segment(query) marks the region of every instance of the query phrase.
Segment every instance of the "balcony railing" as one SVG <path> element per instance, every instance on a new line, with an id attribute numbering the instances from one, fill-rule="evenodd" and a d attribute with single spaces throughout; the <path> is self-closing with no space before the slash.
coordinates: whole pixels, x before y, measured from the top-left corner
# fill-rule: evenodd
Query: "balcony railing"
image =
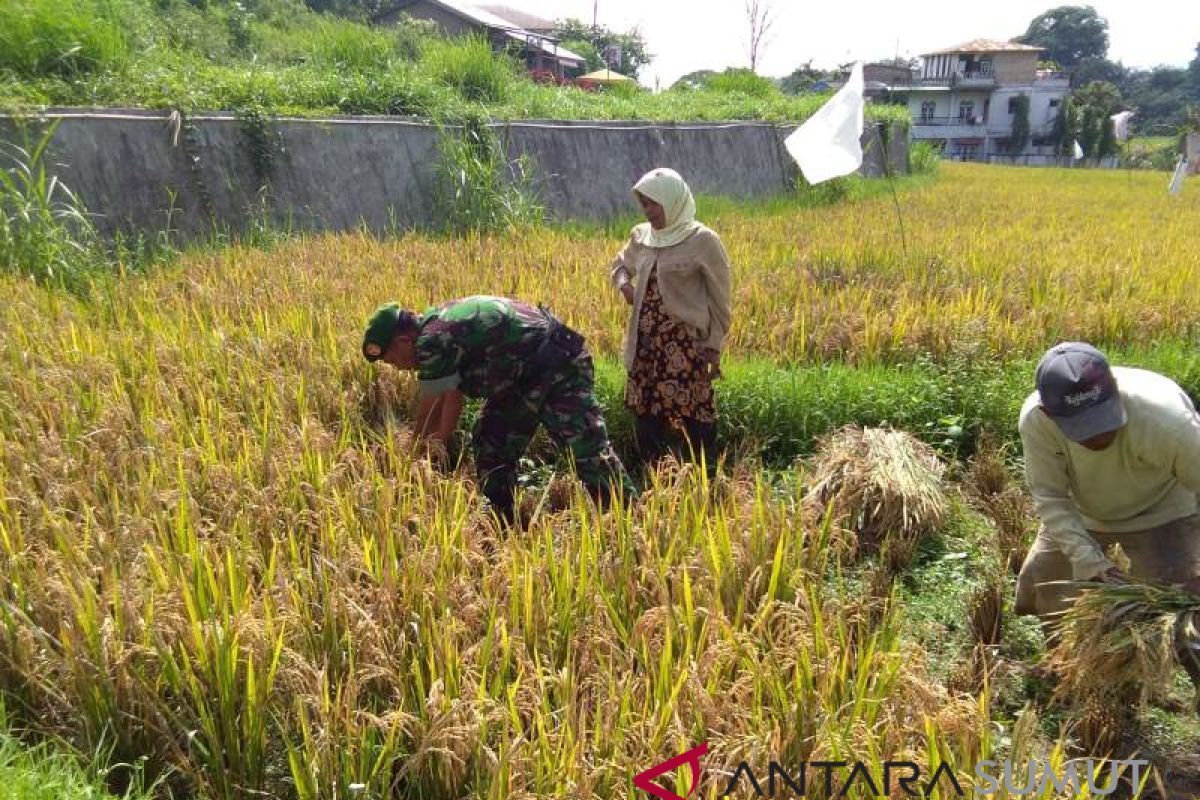
<path id="1" fill-rule="evenodd" d="M 924 126 L 974 126 L 985 127 L 985 123 L 981 115 L 947 116 L 935 116 L 919 115 L 913 119 L 913 125 Z"/>
<path id="2" fill-rule="evenodd" d="M 996 85 L 996 78 L 993 72 L 989 70 L 970 70 L 972 71 L 956 72 L 949 76 L 939 77 L 916 77 L 908 85 L 914 88 L 927 87 L 941 87 L 988 88 Z"/>

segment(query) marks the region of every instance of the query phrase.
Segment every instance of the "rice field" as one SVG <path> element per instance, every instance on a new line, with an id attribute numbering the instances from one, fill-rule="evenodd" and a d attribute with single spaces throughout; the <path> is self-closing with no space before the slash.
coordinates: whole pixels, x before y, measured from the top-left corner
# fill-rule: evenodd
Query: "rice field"
<path id="1" fill-rule="evenodd" d="M 977 759 L 1040 756 L 1058 766 L 1092 742 L 1066 712 L 1040 701 L 1032 666 L 1040 654 L 1036 629 L 1004 615 L 1011 550 L 1032 524 L 1001 452 L 981 450 L 970 465 L 926 470 L 937 490 L 937 529 L 899 563 L 859 551 L 850 517 L 829 514 L 807 494 L 810 467 L 761 471 L 753 451 L 717 472 L 668 465 L 649 475 L 641 504 L 600 513 L 561 476 L 532 487 L 525 500 L 539 510 L 526 533 L 498 530 L 479 508 L 467 463 L 440 473 L 410 454 L 407 417 L 411 380 L 361 361 L 361 323 L 381 300 L 417 305 L 485 291 L 545 302 L 585 333 L 612 375 L 626 308 L 605 281 L 621 236 L 610 229 L 535 229 L 484 239 L 328 235 L 297 238 L 271 248 L 194 252 L 173 270 L 110 283 L 86 300 L 3 277 L 0 281 L 0 589 L 0 681 L 12 716 L 91 752 L 110 746 L 117 762 L 142 764 L 163 793 L 199 798 L 645 798 L 633 775 L 707 742 L 700 796 L 719 797 L 743 760 L 764 780 L 769 762 L 913 760 L 929 775 L 944 762 L 968 788 Z M 735 325 L 728 358 L 778 373 L 835 361 L 853 371 L 919 363 L 1025 365 L 1056 338 L 1084 338 L 1112 348 L 1190 352 L 1200 314 L 1199 186 L 1170 199 L 1161 175 L 944 165 L 940 179 L 900 194 L 905 244 L 889 196 L 812 209 L 701 200 L 699 216 L 722 235 L 735 268 Z M 945 779 L 928 796 L 957 797 Z M 690 781 L 682 768 L 674 785 L 682 795 Z M 1055 797 L 1052 785 L 1026 796 Z"/>

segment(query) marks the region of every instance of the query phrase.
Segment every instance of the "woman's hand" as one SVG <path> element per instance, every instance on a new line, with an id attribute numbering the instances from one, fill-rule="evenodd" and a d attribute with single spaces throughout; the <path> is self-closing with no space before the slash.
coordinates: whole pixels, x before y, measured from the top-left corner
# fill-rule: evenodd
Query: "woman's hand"
<path id="1" fill-rule="evenodd" d="M 702 348 L 700 351 L 700 356 L 708 366 L 710 376 L 715 379 L 722 376 L 720 365 L 720 351 L 713 348 Z"/>
<path id="2" fill-rule="evenodd" d="M 634 302 L 635 294 L 633 285 L 629 281 L 620 286 L 620 291 L 628 304 L 632 306 Z"/>

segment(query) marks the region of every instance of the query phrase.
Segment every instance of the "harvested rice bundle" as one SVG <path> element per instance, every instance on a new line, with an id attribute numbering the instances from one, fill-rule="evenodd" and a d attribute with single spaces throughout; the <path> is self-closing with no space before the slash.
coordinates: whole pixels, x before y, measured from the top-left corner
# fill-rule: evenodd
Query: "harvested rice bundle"
<path id="1" fill-rule="evenodd" d="M 811 471 L 813 481 L 807 493 L 808 498 L 822 507 L 831 504 L 834 515 L 857 534 L 861 545 L 867 552 L 884 552 L 893 571 L 908 566 L 921 538 L 937 529 L 946 517 L 948 505 L 942 482 L 944 467 L 930 447 L 904 432 L 890 429 L 847 426 L 825 438 L 820 446 Z"/>
<path id="2" fill-rule="evenodd" d="M 1194 680 L 1200 675 L 1200 637 L 1200 596 L 1175 587 L 1134 583 L 1122 585 L 1077 583 L 1084 591 L 1061 621 L 1061 637 L 1048 658 L 1062 677 L 1055 696 L 1080 704 L 1099 701 L 1121 704 L 1133 701 L 1140 707 L 1161 696 L 1169 685 L 1177 661 L 1185 667 Z"/>

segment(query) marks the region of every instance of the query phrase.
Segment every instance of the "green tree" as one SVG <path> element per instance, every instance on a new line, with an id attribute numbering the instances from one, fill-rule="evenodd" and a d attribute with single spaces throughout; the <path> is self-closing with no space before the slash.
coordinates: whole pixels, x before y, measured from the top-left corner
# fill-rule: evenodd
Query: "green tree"
<path id="1" fill-rule="evenodd" d="M 603 68 L 605 64 L 599 52 L 591 42 L 586 40 L 560 40 L 560 46 L 586 59 L 583 72 L 591 72 Z"/>
<path id="2" fill-rule="evenodd" d="M 636 78 L 643 67 L 650 62 L 653 56 L 648 52 L 646 43 L 640 32 L 635 28 L 623 33 L 616 32 L 603 25 L 592 26 L 573 18 L 556 20 L 553 33 L 561 41 L 585 41 L 591 43 L 603 61 L 609 53 L 615 56 L 616 64 L 607 64 L 616 71 L 627 76 Z"/>
<path id="3" fill-rule="evenodd" d="M 1100 17 L 1093 6 L 1061 6 L 1049 10 L 1033 18 L 1024 36 L 1018 37 L 1017 41 L 1046 48 L 1044 58 L 1054 61 L 1070 70 L 1084 58 L 1106 58 L 1109 44 L 1107 19 Z"/>
<path id="4" fill-rule="evenodd" d="M 833 73 L 813 67 L 810 60 L 779 80 L 780 90 L 786 94 L 796 95 L 812 91 L 813 85 L 820 81 L 828 81 L 832 79 Z"/>
<path id="5" fill-rule="evenodd" d="M 1068 94 L 1061 102 L 1052 132 L 1052 137 L 1059 155 L 1070 155 L 1073 151 L 1073 145 L 1079 135 L 1079 112 L 1072 97 Z"/>
<path id="6" fill-rule="evenodd" d="M 717 73 L 713 70 L 705 69 L 691 72 L 682 76 L 672 84 L 671 89 L 693 90 L 703 88 L 711 77 Z"/>
<path id="7" fill-rule="evenodd" d="M 1089 56 L 1082 59 L 1070 70 L 1074 85 L 1083 86 L 1095 81 L 1107 81 L 1119 87 L 1123 87 L 1134 71 L 1125 67 L 1120 63 L 1112 61 L 1106 58 Z"/>
<path id="8" fill-rule="evenodd" d="M 1014 97 L 1014 115 L 1010 140 L 1010 148 L 1015 152 L 1021 152 L 1029 142 L 1030 134 L 1030 99 L 1028 95 L 1022 93 Z"/>
<path id="9" fill-rule="evenodd" d="M 1116 141 L 1110 116 L 1120 109 L 1122 95 L 1116 86 L 1108 82 L 1098 81 L 1073 91 L 1073 99 L 1078 111 L 1078 140 L 1086 155 L 1097 159 L 1116 153 Z"/>
<path id="10" fill-rule="evenodd" d="M 1200 99 L 1200 42 L 1198 42 L 1196 48 L 1196 56 L 1190 63 L 1188 68 L 1190 76 L 1192 91 L 1195 98 Z"/>

